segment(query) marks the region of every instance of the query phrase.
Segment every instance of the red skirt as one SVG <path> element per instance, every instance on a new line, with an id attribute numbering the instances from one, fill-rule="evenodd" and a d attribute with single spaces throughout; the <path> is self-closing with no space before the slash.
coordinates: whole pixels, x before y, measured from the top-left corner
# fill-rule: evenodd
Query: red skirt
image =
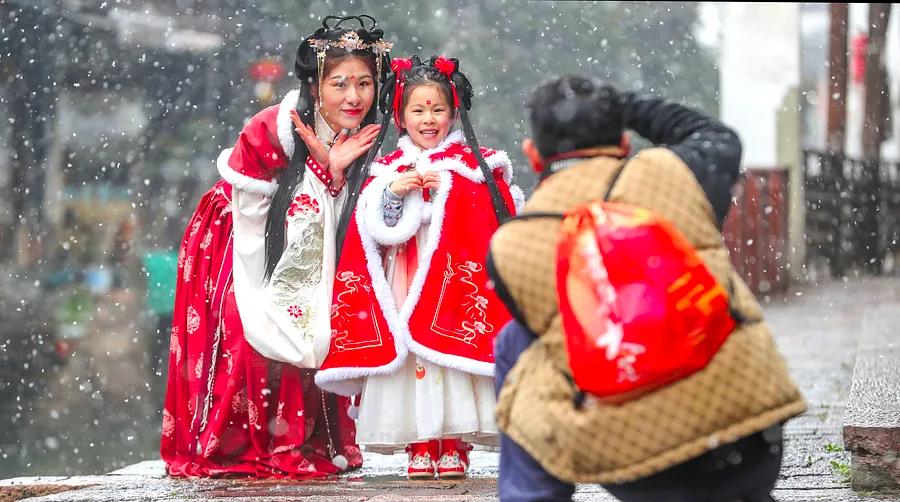
<path id="1" fill-rule="evenodd" d="M 186 231 L 180 250 L 166 397 L 163 412 L 161 455 L 171 476 L 222 476 L 227 475 L 284 478 L 306 478 L 332 475 L 342 470 L 331 461 L 337 455 L 344 455 L 350 469 L 361 467 L 362 456 L 355 442 L 355 425 L 347 414 L 350 399 L 319 391 L 313 382 L 314 372 L 264 358 L 246 342 L 235 302 L 232 275 L 232 243 L 231 186 L 223 181 L 218 183 L 203 196 Z"/>

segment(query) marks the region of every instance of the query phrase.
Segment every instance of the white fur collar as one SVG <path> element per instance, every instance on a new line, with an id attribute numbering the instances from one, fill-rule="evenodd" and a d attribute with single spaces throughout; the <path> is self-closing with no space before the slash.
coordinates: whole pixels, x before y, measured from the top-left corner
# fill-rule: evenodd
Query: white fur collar
<path id="1" fill-rule="evenodd" d="M 415 157 L 425 156 L 426 157 L 444 150 L 451 145 L 457 143 L 465 143 L 465 139 L 463 133 L 458 130 L 454 130 L 447 135 L 437 146 L 431 149 L 424 150 L 412 141 L 408 134 L 402 136 L 398 142 L 398 148 L 404 152 L 404 156 L 408 155 Z"/>
<path id="2" fill-rule="evenodd" d="M 448 158 L 435 161 L 431 161 L 431 156 L 445 150 L 454 144 L 465 144 L 463 133 L 456 129 L 440 142 L 435 148 L 424 150 L 414 144 L 407 134 L 401 137 L 398 144 L 401 155 L 387 164 L 373 163 L 370 169 L 370 175 L 377 176 L 395 172 L 401 166 L 415 164 L 416 170 L 422 173 L 434 170 L 441 171 L 452 171 L 476 183 L 484 183 L 484 176 L 480 168 L 473 169 L 463 162 L 454 158 Z M 507 183 L 511 183 L 512 175 L 512 169 L 510 160 L 504 151 L 494 151 L 485 157 L 485 161 L 491 170 L 500 169 Z"/>
<path id="3" fill-rule="evenodd" d="M 300 89 L 294 89 L 286 94 L 279 106 L 276 117 L 276 128 L 280 144 L 284 153 L 288 159 L 292 158 L 294 150 L 294 128 L 293 123 L 290 117 L 290 111 L 296 109 L 299 99 Z"/>

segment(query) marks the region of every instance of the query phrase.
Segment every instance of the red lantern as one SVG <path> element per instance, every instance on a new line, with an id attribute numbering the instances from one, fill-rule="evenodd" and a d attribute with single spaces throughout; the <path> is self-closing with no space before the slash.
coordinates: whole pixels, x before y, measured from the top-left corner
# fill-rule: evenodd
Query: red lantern
<path id="1" fill-rule="evenodd" d="M 283 65 L 278 60 L 267 58 L 258 60 L 249 67 L 248 73 L 252 79 L 263 82 L 275 82 L 281 79 L 285 76 L 285 70 Z"/>

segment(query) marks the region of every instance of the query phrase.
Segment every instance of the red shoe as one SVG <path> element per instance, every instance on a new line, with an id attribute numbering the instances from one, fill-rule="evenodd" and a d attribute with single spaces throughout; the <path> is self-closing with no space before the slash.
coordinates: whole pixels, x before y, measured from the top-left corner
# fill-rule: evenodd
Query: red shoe
<path id="1" fill-rule="evenodd" d="M 439 448 L 439 444 L 437 440 L 433 440 L 426 442 L 410 443 L 405 450 L 409 453 L 409 459 L 407 471 L 408 479 L 433 479 L 436 471 L 436 459 L 438 455 Z"/>
<path id="2" fill-rule="evenodd" d="M 441 454 L 437 468 L 437 474 L 439 479 L 460 479 L 466 477 L 469 463 L 468 453 L 472 448 L 469 444 L 463 441 L 454 439 L 443 439 L 440 444 L 441 448 Z"/>

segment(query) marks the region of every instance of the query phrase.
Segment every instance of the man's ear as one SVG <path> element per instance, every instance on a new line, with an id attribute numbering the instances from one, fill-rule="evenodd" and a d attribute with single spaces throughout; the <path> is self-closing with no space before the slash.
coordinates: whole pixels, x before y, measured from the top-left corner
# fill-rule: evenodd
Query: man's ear
<path id="1" fill-rule="evenodd" d="M 631 152 L 631 143 L 630 134 L 626 132 L 623 132 L 620 144 L 620 148 L 621 148 L 625 157 L 629 156 Z"/>
<path id="2" fill-rule="evenodd" d="M 523 153 L 535 172 L 539 174 L 545 169 L 544 160 L 541 156 L 534 142 L 531 138 L 526 138 L 522 143 L 522 149 Z"/>

